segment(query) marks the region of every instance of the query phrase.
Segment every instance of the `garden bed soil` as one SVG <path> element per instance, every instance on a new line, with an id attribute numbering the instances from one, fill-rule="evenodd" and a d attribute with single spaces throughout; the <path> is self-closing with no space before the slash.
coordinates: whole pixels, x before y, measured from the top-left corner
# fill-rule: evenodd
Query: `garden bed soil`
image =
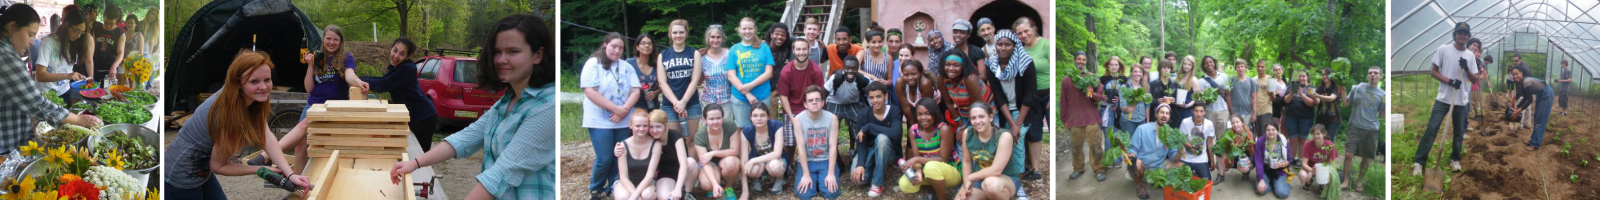
<path id="1" fill-rule="evenodd" d="M 1600 166 L 1582 166 L 1581 161 L 1589 159 L 1590 165 L 1600 165 L 1600 160 L 1595 160 L 1600 147 L 1582 142 L 1590 139 L 1600 143 L 1600 134 L 1592 130 L 1600 129 L 1600 123 L 1592 123 L 1600 113 L 1594 113 L 1596 101 L 1588 99 L 1569 98 L 1571 109 L 1566 117 L 1559 115 L 1559 105 L 1552 110 L 1551 122 L 1540 149 L 1533 151 L 1525 150 L 1526 144 L 1532 134 L 1531 127 L 1517 129 L 1515 122 L 1505 121 L 1501 118 L 1505 108 L 1511 105 L 1511 100 L 1502 93 L 1488 94 L 1487 106 L 1476 113 L 1479 118 L 1468 123 L 1472 128 L 1467 131 L 1463 146 L 1462 173 L 1450 174 L 1452 180 L 1443 195 L 1448 199 L 1600 199 Z M 1560 151 L 1563 143 L 1573 143 L 1570 157 L 1563 157 Z M 1447 143 L 1448 128 L 1442 128 L 1438 144 Z M 1409 172 L 1410 165 L 1397 165 L 1395 172 Z M 1569 178 L 1575 171 L 1580 179 L 1574 184 Z M 1435 159 L 1448 158 L 1447 154 L 1443 157 L 1429 157 Z M 1428 120 L 1423 116 L 1414 120 Z"/>

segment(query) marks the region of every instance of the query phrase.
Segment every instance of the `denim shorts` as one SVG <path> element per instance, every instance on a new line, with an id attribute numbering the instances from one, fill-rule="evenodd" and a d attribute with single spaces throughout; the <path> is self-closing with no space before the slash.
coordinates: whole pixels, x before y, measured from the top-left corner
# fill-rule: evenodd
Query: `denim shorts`
<path id="1" fill-rule="evenodd" d="M 675 107 L 671 105 L 670 101 L 661 101 L 660 109 L 667 113 L 667 118 L 668 122 L 684 122 L 689 120 L 700 119 L 702 116 L 702 104 L 687 104 L 685 109 L 686 111 L 686 117 L 680 118 L 676 113 Z"/>

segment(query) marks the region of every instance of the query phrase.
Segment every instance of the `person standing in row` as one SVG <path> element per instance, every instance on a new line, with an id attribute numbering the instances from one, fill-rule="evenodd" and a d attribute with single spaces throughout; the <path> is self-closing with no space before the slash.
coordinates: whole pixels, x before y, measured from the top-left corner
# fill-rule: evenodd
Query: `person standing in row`
<path id="1" fill-rule="evenodd" d="M 635 57 L 625 59 L 624 61 L 634 67 L 631 69 L 637 78 L 640 85 L 641 97 L 635 105 L 631 108 L 644 114 L 654 110 L 662 109 L 660 99 L 662 92 L 662 85 L 658 84 L 659 73 L 656 73 L 660 65 L 658 56 L 656 51 L 654 39 L 647 34 L 641 33 L 635 39 L 634 43 Z"/>
<path id="2" fill-rule="evenodd" d="M 844 63 L 841 58 L 852 57 L 864 49 L 863 47 L 854 45 L 851 42 L 851 31 L 849 28 L 841 26 L 834 30 L 833 40 L 833 44 L 826 45 L 826 59 L 833 62 L 826 62 L 829 66 L 827 73 L 832 74 L 838 70 L 843 69 Z"/>
<path id="3" fill-rule="evenodd" d="M 994 36 L 993 45 L 996 49 L 994 54 L 988 55 L 987 65 L 991 74 L 986 78 L 991 87 L 997 87 L 994 91 L 1003 92 L 995 98 L 1000 106 L 997 113 L 1010 119 L 1007 125 L 1012 133 L 1017 134 L 1027 144 L 1021 149 L 1026 149 L 1022 161 L 1026 170 L 1018 177 L 1027 180 L 1038 180 L 1044 177 L 1033 169 L 1049 168 L 1036 166 L 1034 161 L 1043 159 L 1043 128 L 1046 112 L 1044 106 L 1049 101 L 1041 101 L 1035 92 L 1039 88 L 1034 76 L 1038 75 L 1033 59 L 1025 50 L 1020 39 L 1010 29 L 1001 29 Z M 1105 98 L 1099 87 L 1088 89 L 1097 91 L 1091 96 L 1094 100 L 1087 102 L 1086 107 L 1079 107 L 1088 110 L 1094 110 L 1095 103 Z M 1089 129 L 1100 130 L 1098 123 Z M 1094 121 L 1094 117 L 1090 115 L 1089 120 Z"/>
<path id="4" fill-rule="evenodd" d="M 737 30 L 742 40 L 733 46 L 725 71 L 729 77 L 730 86 L 738 92 L 731 95 L 734 97 L 731 110 L 737 111 L 744 110 L 750 110 L 751 105 L 757 103 L 770 104 L 768 98 L 772 89 L 769 81 L 773 73 L 774 62 L 769 45 L 764 45 L 756 31 L 756 21 L 752 18 L 746 17 L 741 20 Z M 733 112 L 733 122 L 739 126 L 748 126 L 751 122 L 747 112 Z"/>
<path id="5" fill-rule="evenodd" d="M 784 116 L 792 116 L 804 110 L 803 94 L 806 87 L 823 85 L 824 81 L 823 71 L 816 62 L 809 60 L 809 51 L 807 50 L 812 42 L 803 38 L 797 38 L 794 43 L 794 46 L 790 49 L 795 57 L 791 60 L 785 62 L 785 66 L 781 70 L 790 75 L 778 80 L 773 92 L 775 94 L 774 98 L 778 104 L 784 104 L 782 107 L 788 111 L 780 113 Z"/>
<path id="6" fill-rule="evenodd" d="M 732 95 L 731 85 L 729 80 L 727 64 L 729 60 L 729 50 L 723 46 L 725 35 L 720 24 L 714 24 L 707 27 L 704 36 L 706 46 L 698 50 L 701 57 L 699 67 L 704 83 L 703 87 L 698 87 L 702 110 L 705 106 L 714 105 L 719 105 L 725 107 L 731 107 Z M 724 118 L 732 118 L 731 112 Z M 703 119 L 710 116 L 702 116 Z"/>
<path id="7" fill-rule="evenodd" d="M 865 37 L 863 37 L 865 44 L 865 49 L 854 54 L 857 60 L 861 62 L 861 67 L 862 75 L 873 82 L 881 82 L 885 84 L 892 84 L 892 82 L 893 62 L 887 52 L 882 49 L 884 45 L 884 34 L 882 30 L 876 29 L 867 30 Z"/>
<path id="8" fill-rule="evenodd" d="M 766 37 L 764 41 L 771 51 L 771 54 L 774 62 L 786 62 L 791 59 L 794 54 L 792 52 L 793 39 L 789 35 L 789 27 L 785 24 L 780 22 L 769 25 L 765 32 Z M 782 80 L 783 71 L 781 69 L 777 69 L 773 74 L 771 80 Z M 782 65 L 775 65 L 780 67 Z"/>
<path id="9" fill-rule="evenodd" d="M 633 105 L 641 99 L 640 83 L 631 66 L 621 60 L 624 40 L 621 34 L 612 32 L 606 36 L 602 44 L 584 64 L 579 85 L 584 90 L 583 107 L 583 127 L 587 129 L 591 143 L 594 147 L 596 156 L 591 175 L 590 183 L 588 187 L 593 197 L 601 196 L 610 190 L 611 182 L 616 180 L 616 157 L 610 149 L 628 133 L 625 120 L 633 110 Z"/>
<path id="10" fill-rule="evenodd" d="M 1097 181 L 1103 181 L 1108 168 L 1094 158 L 1100 158 L 1104 152 L 1104 144 L 1094 144 L 1098 142 L 1103 143 L 1105 135 L 1099 124 L 1098 112 L 1080 112 L 1083 111 L 1094 110 L 1098 97 L 1104 97 L 1098 94 L 1104 93 L 1102 88 L 1080 88 L 1068 81 L 1063 81 L 1059 98 L 1062 102 L 1060 120 L 1063 126 L 1067 128 L 1066 132 L 1072 137 L 1072 142 L 1068 147 L 1068 152 L 1077 152 L 1087 144 L 1090 153 L 1087 157 L 1080 153 L 1073 153 L 1072 165 L 1074 170 L 1068 178 L 1075 179 L 1083 175 L 1086 170 L 1093 170 Z M 1094 66 L 1086 65 L 1077 65 L 1079 74 L 1071 76 L 1078 77 L 1086 77 L 1091 73 L 1087 70 Z M 1107 69 L 1121 67 L 1110 67 L 1114 65 L 1121 66 L 1120 58 L 1113 57 L 1106 63 Z M 1088 162 L 1091 166 L 1086 166 L 1084 162 Z M 1083 54 L 1078 54 L 1078 57 L 1083 57 Z"/>
<path id="11" fill-rule="evenodd" d="M 1348 120 L 1351 125 L 1344 144 L 1345 154 L 1343 169 L 1350 169 L 1345 174 L 1340 180 L 1363 180 L 1371 163 L 1376 156 L 1379 148 L 1385 148 L 1378 145 L 1385 137 L 1380 130 L 1387 102 L 1386 101 L 1387 93 L 1381 85 L 1384 73 L 1381 67 L 1375 66 L 1367 68 L 1367 82 L 1352 86 L 1348 95 L 1348 100 L 1342 103 L 1348 106 L 1353 104 L 1352 113 Z M 1349 181 L 1342 182 L 1357 192 L 1361 192 L 1365 189 L 1361 185 L 1366 181 Z M 1355 168 L 1350 168 L 1356 157 L 1361 159 L 1360 165 Z"/>
<path id="12" fill-rule="evenodd" d="M 670 22 L 669 31 L 670 47 L 661 51 L 658 58 L 660 62 L 654 74 L 662 75 L 656 84 L 661 87 L 663 95 L 660 108 L 667 111 L 667 128 L 676 131 L 685 131 L 692 133 L 698 130 L 700 122 L 702 105 L 700 99 L 695 96 L 696 88 L 700 88 L 702 77 L 704 73 L 701 68 L 703 56 L 695 48 L 687 46 L 688 22 L 682 19 L 677 19 Z"/>

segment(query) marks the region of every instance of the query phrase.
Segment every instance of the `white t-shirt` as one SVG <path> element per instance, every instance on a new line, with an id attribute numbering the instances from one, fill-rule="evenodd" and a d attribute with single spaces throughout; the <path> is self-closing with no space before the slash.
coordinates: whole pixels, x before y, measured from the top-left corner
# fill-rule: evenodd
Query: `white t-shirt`
<path id="1" fill-rule="evenodd" d="M 1211 79 L 1217 84 L 1215 88 L 1218 88 L 1217 95 L 1218 93 L 1217 99 L 1213 102 L 1208 103 L 1206 106 L 1207 111 L 1213 111 L 1220 112 L 1225 111 L 1229 108 L 1222 92 L 1226 92 L 1231 88 L 1229 84 L 1229 76 L 1220 73 Z M 1208 82 L 1203 77 L 1195 77 L 1193 82 L 1196 83 L 1197 93 L 1214 87 Z"/>
<path id="2" fill-rule="evenodd" d="M 1467 50 L 1456 50 L 1452 43 L 1439 46 L 1436 50 L 1431 64 L 1437 65 L 1441 74 L 1448 79 L 1462 82 L 1459 88 L 1454 88 L 1445 83 L 1440 83 L 1435 100 L 1457 106 L 1464 106 L 1470 102 L 1468 97 L 1470 93 L 1471 84 L 1467 78 L 1468 75 L 1477 73 L 1478 66 L 1477 59 L 1473 58 L 1473 54 Z M 1459 60 L 1466 60 L 1468 71 L 1463 71 L 1459 65 Z"/>
<path id="3" fill-rule="evenodd" d="M 63 56 L 60 53 L 63 46 L 57 41 L 56 37 L 45 37 L 39 44 L 39 55 L 40 64 L 45 66 L 47 72 L 56 74 L 73 72 L 73 62 L 68 63 L 70 59 L 77 59 L 70 57 L 73 55 Z M 51 82 L 37 82 L 37 87 L 43 90 L 50 90 L 54 91 L 58 94 L 65 92 L 69 90 L 71 80 L 62 80 Z"/>
<path id="4" fill-rule="evenodd" d="M 613 62 L 609 70 L 604 68 L 597 59 L 591 58 L 583 65 L 579 87 L 585 89 L 593 88 L 608 101 L 617 106 L 623 106 L 627 99 L 630 92 L 641 87 L 638 77 L 634 72 L 633 66 L 620 60 Z M 587 128 L 608 129 L 627 128 L 629 120 L 623 120 L 619 122 L 610 122 L 611 112 L 595 104 L 592 99 L 583 96 L 582 100 L 583 114 L 582 127 Z M 634 108 L 626 108 L 631 113 Z"/>
<path id="5" fill-rule="evenodd" d="M 1214 127 L 1213 122 L 1209 120 L 1204 120 L 1202 124 L 1196 125 L 1193 120 L 1196 118 L 1205 118 L 1202 116 L 1194 116 L 1196 117 L 1184 118 L 1179 127 L 1179 131 L 1184 134 L 1188 135 L 1192 138 L 1197 136 L 1201 136 L 1207 138 L 1215 138 Z M 1203 149 L 1200 154 L 1188 154 L 1185 150 L 1185 156 L 1180 161 L 1188 163 L 1205 163 L 1209 161 L 1209 151 L 1204 148 L 1209 148 L 1210 144 L 1200 144 L 1199 146 Z M 1200 131 L 1197 133 L 1194 131 Z"/>

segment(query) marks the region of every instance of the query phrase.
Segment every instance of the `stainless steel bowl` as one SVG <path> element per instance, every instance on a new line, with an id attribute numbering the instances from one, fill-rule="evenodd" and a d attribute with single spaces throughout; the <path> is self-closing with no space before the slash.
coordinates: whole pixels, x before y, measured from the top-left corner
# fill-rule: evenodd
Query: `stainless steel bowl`
<path id="1" fill-rule="evenodd" d="M 101 148 L 96 146 L 108 135 L 120 131 L 133 137 L 137 138 L 147 146 L 152 146 L 161 144 L 160 134 L 148 128 L 135 124 L 111 124 L 100 128 L 98 135 L 92 136 L 89 142 L 92 149 Z M 126 169 L 131 171 L 135 171 L 146 174 L 151 173 L 161 165 L 159 163 L 151 167 L 140 169 Z M 123 151 L 121 148 L 119 151 Z"/>

